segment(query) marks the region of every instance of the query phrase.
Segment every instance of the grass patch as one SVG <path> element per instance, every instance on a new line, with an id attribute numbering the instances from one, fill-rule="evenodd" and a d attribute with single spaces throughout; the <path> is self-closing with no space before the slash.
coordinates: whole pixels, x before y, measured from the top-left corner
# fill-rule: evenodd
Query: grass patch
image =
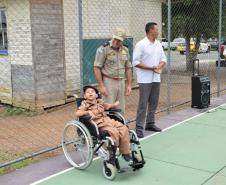
<path id="1" fill-rule="evenodd" d="M 30 158 L 32 159 L 27 159 L 16 163 L 5 167 L 0 168 L 0 175 L 4 175 L 5 174 L 19 169 L 27 166 L 34 163 L 39 161 L 38 159 L 34 159 Z"/>
<path id="2" fill-rule="evenodd" d="M 4 117 L 17 116 L 26 116 L 28 117 L 35 116 L 39 113 L 38 112 L 29 110 L 27 109 L 16 107 L 5 105 L 6 106 L 2 106 L 0 110 L 0 117 Z"/>

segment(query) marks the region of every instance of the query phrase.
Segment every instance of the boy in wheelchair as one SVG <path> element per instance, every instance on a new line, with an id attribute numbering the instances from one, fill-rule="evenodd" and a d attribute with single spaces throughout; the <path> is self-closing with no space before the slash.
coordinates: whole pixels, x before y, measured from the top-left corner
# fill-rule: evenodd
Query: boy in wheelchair
<path id="1" fill-rule="evenodd" d="M 85 86 L 84 89 L 84 99 L 75 114 L 77 117 L 86 116 L 90 116 L 92 121 L 93 121 L 97 124 L 98 128 L 102 131 L 106 131 L 110 136 L 113 140 L 116 146 L 118 146 L 119 150 L 123 157 L 128 163 L 132 158 L 130 154 L 130 146 L 129 131 L 127 126 L 107 116 L 105 110 L 108 110 L 112 108 L 116 108 L 119 104 L 119 102 L 118 101 L 113 104 L 106 103 L 101 99 L 98 91 L 95 87 L 91 86 Z M 115 152 L 116 148 L 113 148 L 113 152 Z M 110 161 L 110 162 L 114 163 L 114 159 Z"/>
<path id="2" fill-rule="evenodd" d="M 119 102 L 115 102 L 114 104 L 110 104 L 103 102 L 97 89 L 91 86 L 84 86 L 84 98 L 76 98 L 78 109 L 75 114 L 78 119 L 76 120 L 72 120 L 65 125 L 62 135 L 62 147 L 66 158 L 71 165 L 78 169 L 87 169 L 92 162 L 93 155 L 96 154 L 104 159 L 103 172 L 105 178 L 112 180 L 115 178 L 117 171 L 121 171 L 118 158 L 122 153 L 122 156 L 129 165 L 134 171 L 143 167 L 145 163 L 141 149 L 140 143 L 135 131 L 129 130 L 123 117 L 118 111 L 117 109 L 111 110 L 118 106 Z"/>

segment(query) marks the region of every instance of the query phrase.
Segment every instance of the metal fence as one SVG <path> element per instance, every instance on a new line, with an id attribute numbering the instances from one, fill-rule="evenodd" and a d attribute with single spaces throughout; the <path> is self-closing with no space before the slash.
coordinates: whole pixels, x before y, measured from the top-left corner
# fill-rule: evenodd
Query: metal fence
<path id="1" fill-rule="evenodd" d="M 175 107 L 184 105 L 190 106 L 191 94 L 192 60 L 199 59 L 200 65 L 200 74 L 207 75 L 211 82 L 211 98 L 225 94 L 226 86 L 226 68 L 215 65 L 220 58 L 220 46 L 226 39 L 226 0 L 216 0 L 124 0 L 70 0 L 64 1 L 58 0 L 36 5 L 36 1 L 18 1 L 7 0 L 0 1 L 1 19 L 0 49 L 1 53 L 0 62 L 0 96 L 2 104 L 0 106 L 0 168 L 8 166 L 14 163 L 55 149 L 60 148 L 61 132 L 66 122 L 74 118 L 75 108 L 73 94 L 80 96 L 80 88 L 87 84 L 96 84 L 93 72 L 93 64 L 97 48 L 106 41 L 110 40 L 115 29 L 119 27 L 126 30 L 127 37 L 124 44 L 128 46 L 131 58 L 135 44 L 145 36 L 144 26 L 148 22 L 157 22 L 159 29 L 159 38 L 165 51 L 168 61 L 161 78 L 161 92 L 159 101 L 158 112 L 171 113 Z M 135 119 L 139 94 L 135 70 L 133 68 L 133 88 L 132 95 L 126 97 L 126 119 L 131 121 Z M 26 108 L 34 109 L 42 107 L 44 111 L 29 111 L 25 109 L 10 107 L 6 104 L 12 104 L 20 108 L 19 102 L 13 103 L 20 97 L 21 106 L 30 105 Z M 31 99 L 26 99 L 30 96 L 34 97 L 34 107 Z M 21 35 L 24 39 L 21 45 L 17 42 L 21 42 Z M 23 87 L 34 86 L 32 90 Z M 31 83 L 27 83 L 30 79 L 36 79 Z M 37 101 L 43 96 L 43 101 Z M 64 102 L 60 99 L 63 94 Z M 19 64 L 21 68 L 14 67 Z M 18 94 L 18 88 L 22 93 Z M 40 89 L 43 84 L 47 85 Z M 48 80 L 52 83 L 47 84 Z M 56 23 L 58 26 L 56 32 Z"/>

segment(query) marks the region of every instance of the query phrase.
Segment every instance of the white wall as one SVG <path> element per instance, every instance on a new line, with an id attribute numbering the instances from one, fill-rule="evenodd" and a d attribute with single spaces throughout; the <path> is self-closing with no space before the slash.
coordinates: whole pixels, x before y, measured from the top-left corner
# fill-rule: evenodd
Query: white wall
<path id="1" fill-rule="evenodd" d="M 30 7 L 29 0 L 7 0 L 7 14 L 8 34 L 8 38 L 9 52 L 10 60 L 11 64 L 24 65 L 32 65 L 32 53 L 31 34 L 31 30 L 30 11 Z"/>
<path id="2" fill-rule="evenodd" d="M 9 58 L 8 56 L 0 56 L 0 101 L 4 103 L 8 103 L 11 104 L 12 91 L 11 86 L 11 68 Z M 0 8 L 6 8 L 6 2 L 4 0 L 0 0 Z"/>
<path id="3" fill-rule="evenodd" d="M 80 80 L 80 73 L 79 52 L 79 42 L 78 15 L 77 10 L 78 12 L 78 4 L 77 0 L 65 0 L 63 1 L 64 21 L 64 30 L 65 48 L 65 52 L 66 80 L 66 94 L 68 95 L 72 94 L 75 89 L 79 89 L 80 83 L 79 78 Z"/>
<path id="4" fill-rule="evenodd" d="M 8 50 L 8 56 L 0 57 L 0 98 L 1 102 L 12 104 L 12 98 L 13 94 L 12 89 L 12 65 L 21 66 L 21 65 L 32 66 L 32 57 L 31 38 L 30 15 L 30 9 L 29 0 L 0 0 L 0 7 L 4 7 L 6 11 L 7 23 Z M 23 82 L 24 80 L 23 73 L 21 79 Z M 22 82 L 20 85 L 23 86 Z"/>
<path id="5" fill-rule="evenodd" d="M 130 15 L 130 27 L 131 35 L 133 35 L 134 40 L 134 44 L 145 36 L 145 27 L 146 23 L 151 22 L 155 22 L 158 24 L 159 30 L 159 35 L 161 35 L 162 19 L 161 5 L 162 1 L 156 0 L 149 1 L 147 0 L 140 1 L 136 0 L 130 0 L 131 4 Z"/>
<path id="6" fill-rule="evenodd" d="M 83 0 L 82 6 L 83 6 L 82 12 L 83 16 L 83 39 L 104 38 L 110 38 L 117 27 L 121 27 L 125 29 L 127 33 L 127 35 L 134 38 L 134 44 L 139 40 L 145 36 L 144 28 L 146 23 L 151 21 L 159 23 L 160 34 L 161 36 L 161 6 L 162 0 L 94 0 Z M 64 21 L 65 43 L 66 71 L 66 76 L 67 92 L 68 96 L 74 90 L 79 89 L 79 83 L 80 79 L 79 68 L 80 68 L 79 59 L 78 20 L 77 7 L 78 9 L 78 0 L 64 0 Z"/>

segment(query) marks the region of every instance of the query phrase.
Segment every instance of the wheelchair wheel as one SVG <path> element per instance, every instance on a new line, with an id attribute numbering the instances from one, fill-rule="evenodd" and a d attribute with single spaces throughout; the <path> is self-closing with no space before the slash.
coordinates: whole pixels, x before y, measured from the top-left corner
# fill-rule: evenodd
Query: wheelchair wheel
<path id="1" fill-rule="evenodd" d="M 116 167 L 110 163 L 107 163 L 103 165 L 103 174 L 106 179 L 111 180 L 115 179 L 117 171 Z"/>
<path id="2" fill-rule="evenodd" d="M 81 122 L 74 120 L 69 122 L 68 122 L 64 128 L 62 135 L 62 146 L 64 154 L 68 162 L 73 166 L 78 169 L 83 169 L 87 168 L 91 164 L 93 157 L 93 141 L 89 131 L 87 129 Z"/>

